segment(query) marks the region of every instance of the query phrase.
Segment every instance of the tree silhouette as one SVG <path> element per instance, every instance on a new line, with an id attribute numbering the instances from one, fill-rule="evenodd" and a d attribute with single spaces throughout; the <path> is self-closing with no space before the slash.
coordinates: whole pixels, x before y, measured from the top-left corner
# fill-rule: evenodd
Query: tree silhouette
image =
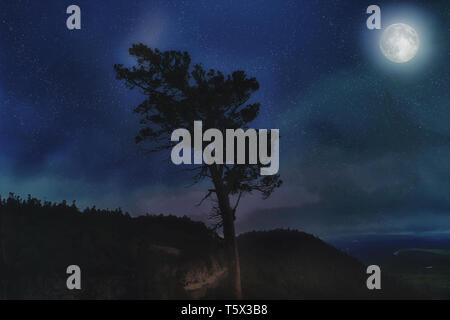
<path id="1" fill-rule="evenodd" d="M 226 76 L 219 71 L 211 69 L 207 71 L 199 64 L 191 65 L 191 58 L 187 52 L 171 51 L 162 51 L 150 48 L 143 44 L 135 44 L 129 50 L 130 55 L 136 58 L 138 64 L 129 68 L 119 64 L 114 65 L 117 79 L 124 80 L 129 89 L 139 89 L 145 97 L 144 101 L 135 108 L 134 112 L 141 116 L 140 122 L 142 126 L 136 139 L 137 143 L 150 143 L 152 147 L 151 151 L 160 151 L 172 148 L 174 144 L 171 140 L 171 133 L 178 128 L 186 128 L 193 137 L 194 121 L 203 121 L 203 131 L 213 127 L 224 133 L 226 129 L 247 129 L 250 122 L 258 116 L 260 103 L 247 103 L 253 93 L 260 88 L 256 78 L 248 78 L 244 71 L 236 71 Z M 234 223 L 236 210 L 242 195 L 255 191 L 260 192 L 265 199 L 282 183 L 278 175 L 260 176 L 260 169 L 263 165 L 259 163 L 250 165 L 206 164 L 194 166 L 186 170 L 194 171 L 194 183 L 206 178 L 211 180 L 213 184 L 202 201 L 214 195 L 217 205 L 213 208 L 215 216 L 219 218 L 219 224 L 223 229 L 225 249 L 229 266 L 229 274 L 234 297 L 238 299 L 242 298 L 239 259 Z M 236 198 L 234 205 L 230 202 Z"/>

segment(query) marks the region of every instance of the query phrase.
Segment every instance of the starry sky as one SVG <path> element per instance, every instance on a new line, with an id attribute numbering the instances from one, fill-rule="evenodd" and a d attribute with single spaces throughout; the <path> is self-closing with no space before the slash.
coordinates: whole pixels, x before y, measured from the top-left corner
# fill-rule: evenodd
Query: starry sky
<path id="1" fill-rule="evenodd" d="M 191 186 L 191 176 L 167 161 L 167 153 L 146 154 L 133 142 L 138 129 L 138 117 L 131 112 L 142 99 L 138 92 L 131 91 L 115 78 L 114 63 L 133 64 L 127 49 L 134 43 L 142 42 L 153 48 L 189 51 L 193 61 L 226 72 L 241 69 L 259 80 L 260 88 L 252 100 L 261 102 L 260 117 L 252 124 L 256 128 L 279 128 L 281 137 L 280 171 L 284 184 L 265 202 L 256 196 L 248 196 L 242 202 L 236 223 L 239 231 L 280 227 L 296 228 L 325 237 L 343 234 L 384 233 L 435 233 L 450 232 L 450 59 L 450 3 L 446 1 L 379 1 L 383 29 L 392 23 L 403 22 L 412 26 L 419 34 L 421 45 L 417 56 L 406 64 L 396 64 L 387 60 L 377 47 L 382 30 L 368 30 L 366 9 L 373 1 L 316 0 L 290 1 L 143 0 L 111 1 L 0 1 L 0 194 L 4 196 L 11 192 L 24 196 L 28 194 L 49 201 L 76 200 L 79 207 L 122 208 L 135 216 L 143 213 L 187 215 L 200 220 L 206 219 L 210 204 L 196 205 L 204 195 L 209 182 Z M 75 3 L 81 7 L 81 30 L 70 31 L 66 27 L 66 7 Z"/>

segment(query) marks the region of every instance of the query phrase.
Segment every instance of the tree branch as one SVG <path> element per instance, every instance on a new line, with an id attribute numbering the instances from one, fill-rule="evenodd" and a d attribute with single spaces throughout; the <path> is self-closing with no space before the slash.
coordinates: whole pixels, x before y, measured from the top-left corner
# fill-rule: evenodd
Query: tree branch
<path id="1" fill-rule="evenodd" d="M 243 193 L 242 190 L 239 192 L 239 195 L 235 205 L 233 209 L 233 212 L 235 212 L 239 204 L 241 197 Z"/>
<path id="2" fill-rule="evenodd" d="M 205 200 L 210 197 L 213 192 L 216 192 L 215 189 L 209 189 L 207 195 L 195 206 L 200 206 L 203 202 Z"/>

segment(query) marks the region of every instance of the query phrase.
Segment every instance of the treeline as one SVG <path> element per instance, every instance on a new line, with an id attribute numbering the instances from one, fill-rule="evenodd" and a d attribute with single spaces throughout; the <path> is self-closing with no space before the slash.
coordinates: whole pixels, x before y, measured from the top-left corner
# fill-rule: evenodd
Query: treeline
<path id="1" fill-rule="evenodd" d="M 221 242 L 218 236 L 201 222 L 196 222 L 187 217 L 152 215 L 133 217 L 119 209 L 115 210 L 101 210 L 94 207 L 80 211 L 75 203 L 69 204 L 64 201 L 60 203 L 43 202 L 30 196 L 25 200 L 11 193 L 8 197 L 0 200 L 0 243 L 1 247 L 0 268 L 0 293 L 3 298 L 53 298 L 57 297 L 76 298 L 148 298 L 185 297 L 183 286 L 186 272 L 197 265 L 208 265 L 221 249 Z M 83 272 L 84 289 L 79 292 L 68 292 L 65 283 L 67 265 L 79 265 Z"/>

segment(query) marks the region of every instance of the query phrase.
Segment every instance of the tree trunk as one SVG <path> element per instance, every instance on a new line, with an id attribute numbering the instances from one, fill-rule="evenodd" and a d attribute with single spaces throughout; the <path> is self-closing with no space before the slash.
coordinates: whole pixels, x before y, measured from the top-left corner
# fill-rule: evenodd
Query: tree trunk
<path id="1" fill-rule="evenodd" d="M 222 218 L 225 247 L 225 251 L 228 264 L 229 277 L 233 292 L 234 297 L 237 299 L 242 299 L 242 293 L 240 273 L 240 269 L 239 256 L 236 236 L 235 231 L 234 220 L 235 218 L 233 210 L 230 205 L 229 196 L 223 184 L 223 182 L 216 166 L 212 164 L 210 170 L 214 185 Z"/>
<path id="2" fill-rule="evenodd" d="M 240 267 L 239 256 L 234 224 L 234 215 L 232 211 L 223 216 L 223 230 L 224 234 L 225 248 L 229 262 L 229 271 L 231 283 L 232 283 L 233 293 L 236 299 L 242 299 L 242 294 L 240 272 Z"/>

